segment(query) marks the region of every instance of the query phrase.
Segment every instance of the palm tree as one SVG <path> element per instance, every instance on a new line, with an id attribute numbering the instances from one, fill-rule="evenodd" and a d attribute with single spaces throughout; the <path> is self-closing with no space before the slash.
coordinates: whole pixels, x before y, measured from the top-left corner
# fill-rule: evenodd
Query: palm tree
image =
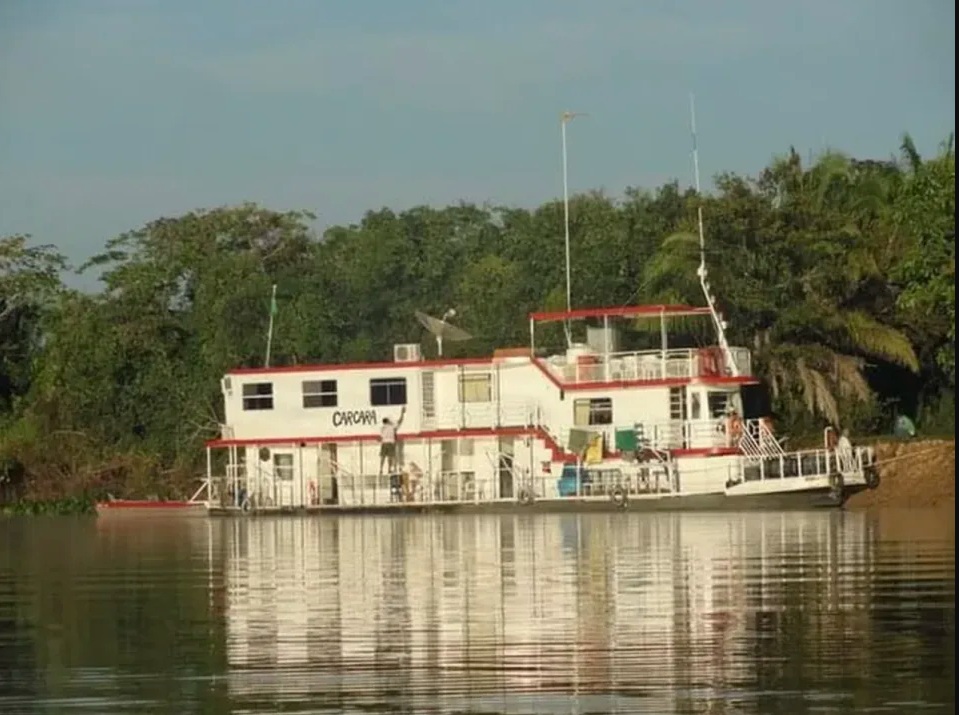
<path id="1" fill-rule="evenodd" d="M 768 382 L 774 397 L 838 424 L 844 401 L 868 401 L 873 394 L 864 375 L 868 358 L 877 359 L 918 371 L 918 360 L 911 342 L 899 328 L 884 319 L 882 296 L 873 295 L 872 284 L 882 273 L 886 258 L 881 254 L 886 244 L 873 238 L 877 195 L 893 190 L 894 180 L 878 181 L 874 170 L 853 165 L 842 154 L 827 153 L 810 169 L 805 171 L 795 150 L 772 165 L 754 185 L 730 176 L 720 182 L 720 197 L 706 200 L 710 277 L 725 303 L 724 310 L 731 323 L 731 339 L 747 342 L 753 349 L 757 373 Z M 644 282 L 654 297 L 702 301 L 694 274 L 698 261 L 698 236 L 688 231 L 667 236 L 645 269 Z M 880 303 L 878 315 L 870 301 Z"/>

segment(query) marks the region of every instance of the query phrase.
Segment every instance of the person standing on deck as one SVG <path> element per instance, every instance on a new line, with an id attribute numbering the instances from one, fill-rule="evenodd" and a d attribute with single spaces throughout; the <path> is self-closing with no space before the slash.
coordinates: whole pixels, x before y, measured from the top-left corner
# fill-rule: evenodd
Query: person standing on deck
<path id="1" fill-rule="evenodd" d="M 853 471 L 855 467 L 855 457 L 852 445 L 848 434 L 848 430 L 843 429 L 836 448 L 837 458 L 840 471 L 844 473 Z"/>
<path id="2" fill-rule="evenodd" d="M 395 472 L 396 458 L 396 447 L 397 431 L 402 424 L 405 414 L 406 407 L 403 405 L 399 418 L 395 424 L 388 418 L 384 418 L 380 433 L 380 461 L 379 474 L 382 475 L 383 471 L 384 462 L 388 461 L 389 465 L 389 473 Z"/>

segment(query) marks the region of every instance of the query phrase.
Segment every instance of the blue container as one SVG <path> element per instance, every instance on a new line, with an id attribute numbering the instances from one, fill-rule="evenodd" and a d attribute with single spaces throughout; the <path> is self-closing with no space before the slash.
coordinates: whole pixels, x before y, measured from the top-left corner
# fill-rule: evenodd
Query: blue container
<path id="1" fill-rule="evenodd" d="M 575 496 L 577 493 L 577 478 L 578 467 L 574 464 L 568 464 L 563 467 L 560 479 L 557 482 L 558 493 L 562 497 Z"/>

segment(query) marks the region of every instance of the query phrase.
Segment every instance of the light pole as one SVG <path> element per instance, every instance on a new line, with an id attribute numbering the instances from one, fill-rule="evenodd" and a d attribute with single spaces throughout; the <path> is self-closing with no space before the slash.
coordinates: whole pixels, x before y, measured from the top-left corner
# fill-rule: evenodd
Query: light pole
<path id="1" fill-rule="evenodd" d="M 571 312 L 571 273 L 570 250 L 569 211 L 568 184 L 566 126 L 574 117 L 586 115 L 585 113 L 564 111 L 561 116 L 562 158 L 564 215 L 565 262 L 566 280 L 566 294 L 567 312 Z M 567 319 L 566 325 L 567 343 L 571 343 L 570 325 Z"/>

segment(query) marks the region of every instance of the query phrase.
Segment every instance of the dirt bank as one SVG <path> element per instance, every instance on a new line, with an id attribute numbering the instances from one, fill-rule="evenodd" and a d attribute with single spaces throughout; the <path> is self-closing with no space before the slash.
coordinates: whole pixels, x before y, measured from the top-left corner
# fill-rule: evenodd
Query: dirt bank
<path id="1" fill-rule="evenodd" d="M 916 441 L 879 443 L 875 445 L 880 481 L 877 489 L 864 491 L 852 496 L 847 503 L 847 508 L 856 509 L 879 507 L 928 507 L 954 505 L 955 497 L 955 440 L 918 440 Z"/>

